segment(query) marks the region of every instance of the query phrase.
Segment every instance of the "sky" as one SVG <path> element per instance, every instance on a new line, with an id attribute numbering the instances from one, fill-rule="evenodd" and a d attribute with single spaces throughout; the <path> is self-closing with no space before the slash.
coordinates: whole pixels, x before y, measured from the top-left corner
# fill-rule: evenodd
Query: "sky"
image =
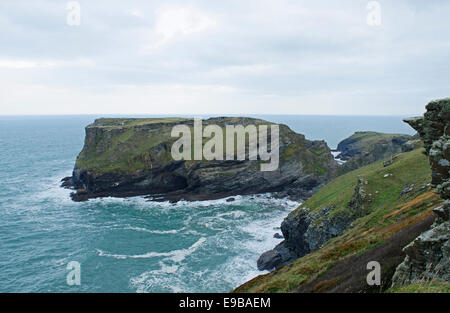
<path id="1" fill-rule="evenodd" d="M 0 115 L 35 114 L 307 114 L 334 115 L 420 115 L 429 101 L 450 96 L 450 1 L 394 0 L 373 1 L 359 0 L 317 0 L 313 1 L 263 0 L 134 1 L 92 0 L 67 1 L 61 0 L 1 0 L 0 5 Z"/>

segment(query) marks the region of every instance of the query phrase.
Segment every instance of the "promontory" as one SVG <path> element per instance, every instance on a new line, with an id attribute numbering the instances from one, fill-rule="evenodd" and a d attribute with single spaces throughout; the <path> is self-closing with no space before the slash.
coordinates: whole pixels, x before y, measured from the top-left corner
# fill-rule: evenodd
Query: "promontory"
<path id="1" fill-rule="evenodd" d="M 85 128 L 86 133 L 84 146 L 77 158 L 72 176 L 63 179 L 63 186 L 73 188 L 72 199 L 78 201 L 107 196 L 122 197 L 144 195 L 153 200 L 199 200 L 220 198 L 234 195 L 253 194 L 270 192 L 277 196 L 304 200 L 337 175 L 337 165 L 325 141 L 311 141 L 282 124 L 278 125 L 279 132 L 278 165 L 275 170 L 261 171 L 261 164 L 268 163 L 260 157 L 253 159 L 249 158 L 250 134 L 244 132 L 245 152 L 246 159 L 231 159 L 196 160 L 174 159 L 171 152 L 173 144 L 180 139 L 172 136 L 174 127 L 181 125 L 190 129 L 195 128 L 195 120 L 183 118 L 100 118 Z M 246 130 L 249 125 L 256 127 L 276 125 L 270 122 L 259 119 L 239 117 L 216 117 L 202 120 L 202 129 L 214 124 L 223 130 L 230 125 L 242 125 Z M 209 139 L 202 138 L 202 149 Z M 272 140 L 268 130 L 268 140 Z M 202 130 L 202 137 L 207 137 Z"/>

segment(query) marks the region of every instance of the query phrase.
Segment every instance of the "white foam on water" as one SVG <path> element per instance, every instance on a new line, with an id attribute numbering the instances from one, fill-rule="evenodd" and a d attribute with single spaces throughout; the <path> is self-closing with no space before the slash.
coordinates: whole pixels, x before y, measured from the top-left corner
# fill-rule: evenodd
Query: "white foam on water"
<path id="1" fill-rule="evenodd" d="M 187 207 L 205 207 L 223 205 L 231 205 L 236 204 L 243 200 L 245 196 L 242 196 L 238 195 L 232 197 L 236 200 L 229 202 L 226 200 L 230 198 L 230 197 L 228 197 L 212 200 L 190 201 L 181 200 L 174 204 L 174 207 L 180 206 Z"/>
<path id="2" fill-rule="evenodd" d="M 169 274 L 173 274 L 174 273 L 178 270 L 179 266 L 180 265 L 170 265 L 172 266 L 167 265 L 162 262 L 159 262 L 159 263 L 161 267 L 160 271 L 163 273 Z"/>
<path id="3" fill-rule="evenodd" d="M 221 213 L 217 215 L 219 217 L 230 216 L 234 218 L 238 218 L 242 217 L 247 214 L 246 213 L 242 211 L 238 210 L 229 212 L 223 213 Z"/>
<path id="4" fill-rule="evenodd" d="M 27 207 L 22 208 L 31 211 L 40 211 L 43 207 L 41 202 L 50 201 L 59 205 L 72 205 L 73 203 L 70 197 L 71 190 L 66 189 L 60 187 L 61 183 L 61 178 L 66 177 L 68 173 L 66 170 L 55 175 L 47 177 L 41 177 L 38 182 L 36 186 L 39 189 L 35 191 L 30 195 L 29 191 L 15 195 L 15 202 L 22 202 L 27 203 Z M 19 199 L 24 197 L 24 200 Z"/>
<path id="5" fill-rule="evenodd" d="M 130 226 L 121 229 L 127 230 L 131 230 L 139 232 L 144 232 L 152 234 L 176 234 L 184 230 L 186 228 L 184 227 L 180 229 L 166 230 L 150 230 L 145 228 L 139 227 L 135 227 Z"/>
<path id="6" fill-rule="evenodd" d="M 111 257 L 117 259 L 126 259 L 127 257 L 126 255 L 112 254 L 107 253 L 100 249 L 96 249 L 96 250 L 98 254 L 98 256 Z"/>
<path id="7" fill-rule="evenodd" d="M 98 256 L 107 257 L 111 257 L 117 259 L 125 259 L 129 258 L 136 259 L 146 258 L 163 257 L 169 258 L 171 260 L 178 263 L 182 261 L 189 255 L 196 251 L 206 240 L 206 238 L 202 237 L 199 240 L 186 249 L 182 249 L 165 252 L 150 252 L 143 254 L 135 255 L 131 255 L 113 254 L 105 252 L 101 249 L 97 249 Z"/>
<path id="8" fill-rule="evenodd" d="M 167 266 L 163 265 L 162 264 L 161 269 L 145 272 L 138 276 L 130 279 L 130 284 L 132 288 L 136 289 L 136 293 L 146 293 L 151 292 L 154 290 L 163 290 L 169 292 L 175 293 L 188 292 L 189 288 L 185 284 L 184 280 L 182 279 L 182 275 L 175 275 L 176 271 L 167 270 Z"/>
<path id="9" fill-rule="evenodd" d="M 265 272 L 258 271 L 256 261 L 260 254 L 278 244 L 281 240 L 273 238 L 274 227 L 279 227 L 282 221 L 289 212 L 299 206 L 299 202 L 286 199 L 273 198 L 270 193 L 257 195 L 233 196 L 234 201 L 227 201 L 230 197 L 215 200 L 195 201 L 180 201 L 174 204 L 167 201 L 161 202 L 153 202 L 141 196 L 126 198 L 119 198 L 109 197 L 92 199 L 84 203 L 73 203 L 69 196 L 72 191 L 59 187 L 62 174 L 45 180 L 46 186 L 38 195 L 38 199 L 51 199 L 54 203 L 86 206 L 94 210 L 91 214 L 98 214 L 100 209 L 94 209 L 99 205 L 103 208 L 107 208 L 111 205 L 125 206 L 135 210 L 157 212 L 157 216 L 169 216 L 173 210 L 181 211 L 186 215 L 180 229 L 154 229 L 136 226 L 132 224 L 124 225 L 117 222 L 99 226 L 105 228 L 143 232 L 151 234 L 165 235 L 200 236 L 198 240 L 188 248 L 162 252 L 151 251 L 146 253 L 133 255 L 106 252 L 100 249 L 96 250 L 99 257 L 113 258 L 118 260 L 135 259 L 161 258 L 158 269 L 145 272 L 136 277 L 130 277 L 130 285 L 138 292 L 148 292 L 166 290 L 170 292 L 194 292 L 198 291 L 207 292 L 227 291 L 252 278 Z M 208 238 L 212 238 L 211 243 L 204 249 L 210 249 L 213 242 L 218 245 L 209 252 L 214 254 L 217 249 L 228 251 L 234 256 L 225 258 L 224 262 L 203 270 L 193 270 L 188 262 L 183 262 L 188 256 L 194 253 L 206 242 Z M 231 234 L 235 231 L 248 234 L 248 239 L 238 240 Z M 209 229 L 213 234 L 200 234 L 195 226 L 203 226 Z M 239 207 L 248 205 L 257 206 L 257 210 L 252 209 L 253 214 Z"/>
<path id="10" fill-rule="evenodd" d="M 242 205 L 252 205 L 251 213 L 231 207 L 232 204 L 236 205 L 236 201 L 230 202 L 213 200 L 216 204 L 211 209 L 211 215 L 197 214 L 191 214 L 183 221 L 186 228 L 185 234 L 196 225 L 201 225 L 215 231 L 211 234 L 207 235 L 209 244 L 204 252 L 213 254 L 217 251 L 228 251 L 223 255 L 224 259 L 222 263 L 212 263 L 210 267 L 199 270 L 197 265 L 188 262 L 183 264 L 171 262 L 179 261 L 175 255 L 168 257 L 159 262 L 160 268 L 156 270 L 147 271 L 136 277 L 130 279 L 130 284 L 138 292 L 159 292 L 163 291 L 176 292 L 226 292 L 259 275 L 267 273 L 267 271 L 258 271 L 256 261 L 262 253 L 272 248 L 282 240 L 274 238 L 274 228 L 279 226 L 288 213 L 299 206 L 302 202 L 272 198 L 270 194 L 254 196 L 242 196 Z M 201 244 L 198 242 L 190 247 L 192 248 Z M 229 207 L 233 210 L 226 211 Z"/>
<path id="11" fill-rule="evenodd" d="M 347 161 L 335 158 L 338 156 L 343 152 L 339 151 L 332 151 L 331 154 L 332 154 L 334 159 L 340 164 L 343 164 L 347 162 Z"/>
<path id="12" fill-rule="evenodd" d="M 279 227 L 281 223 L 287 214 L 299 206 L 302 202 L 298 202 L 284 199 L 277 199 L 261 197 L 259 201 L 269 204 L 274 204 L 283 205 L 283 209 L 271 213 L 266 216 L 243 224 L 238 227 L 238 231 L 246 233 L 250 235 L 250 239 L 235 242 L 234 251 L 238 251 L 237 256 L 232 257 L 220 266 L 218 270 L 211 274 L 209 279 L 213 285 L 215 281 L 224 281 L 233 288 L 259 275 L 267 273 L 267 271 L 260 271 L 257 269 L 256 262 L 260 255 L 264 252 L 271 249 L 282 241 L 273 237 L 275 227 Z"/>

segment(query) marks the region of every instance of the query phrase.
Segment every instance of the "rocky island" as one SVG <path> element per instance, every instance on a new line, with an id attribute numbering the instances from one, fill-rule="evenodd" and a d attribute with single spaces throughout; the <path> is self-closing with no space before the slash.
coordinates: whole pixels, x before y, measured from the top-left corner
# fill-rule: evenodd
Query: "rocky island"
<path id="1" fill-rule="evenodd" d="M 101 118 L 85 128 L 86 134 L 84 146 L 77 158 L 72 176 L 63 179 L 63 186 L 73 188 L 72 200 L 81 201 L 97 197 L 123 197 L 141 195 L 149 196 L 153 200 L 199 200 L 220 198 L 233 195 L 271 192 L 281 197 L 289 197 L 297 199 L 307 198 L 337 174 L 337 163 L 334 159 L 325 141 L 309 141 L 303 135 L 295 133 L 287 125 L 279 125 L 279 167 L 273 171 L 261 171 L 259 165 L 262 160 L 199 160 L 173 160 L 170 149 L 177 138 L 171 137 L 171 131 L 175 125 L 186 125 L 190 128 L 194 127 L 194 120 L 181 118 Z M 230 117 L 220 117 L 203 120 L 203 127 L 210 125 L 217 125 L 223 128 L 227 125 L 268 125 L 273 123 L 258 119 Z"/>

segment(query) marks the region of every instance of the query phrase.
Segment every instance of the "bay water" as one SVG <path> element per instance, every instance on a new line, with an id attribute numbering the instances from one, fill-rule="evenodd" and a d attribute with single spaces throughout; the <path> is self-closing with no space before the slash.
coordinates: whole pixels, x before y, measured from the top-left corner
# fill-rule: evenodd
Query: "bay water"
<path id="1" fill-rule="evenodd" d="M 98 116 L 0 116 L 0 292 L 227 292 L 257 275 L 264 273 L 257 270 L 256 261 L 261 253 L 273 247 L 281 241 L 273 237 L 284 218 L 301 203 L 284 199 L 272 199 L 269 194 L 249 196 L 237 196 L 232 203 L 222 199 L 211 201 L 168 203 L 149 202 L 142 197 L 96 199 L 79 203 L 74 202 L 69 198 L 70 191 L 59 187 L 61 178 L 70 175 L 77 155 L 83 147 L 84 128 Z M 265 115 L 252 115 L 273 122 L 288 124 L 294 131 L 305 134 L 308 139 L 326 140 L 331 148 L 335 148 L 338 142 L 356 131 L 368 130 L 395 133 L 413 134 L 412 130 L 397 117 Z M 81 286 L 69 286 L 66 281 L 67 266 L 72 260 L 81 264 Z"/>

